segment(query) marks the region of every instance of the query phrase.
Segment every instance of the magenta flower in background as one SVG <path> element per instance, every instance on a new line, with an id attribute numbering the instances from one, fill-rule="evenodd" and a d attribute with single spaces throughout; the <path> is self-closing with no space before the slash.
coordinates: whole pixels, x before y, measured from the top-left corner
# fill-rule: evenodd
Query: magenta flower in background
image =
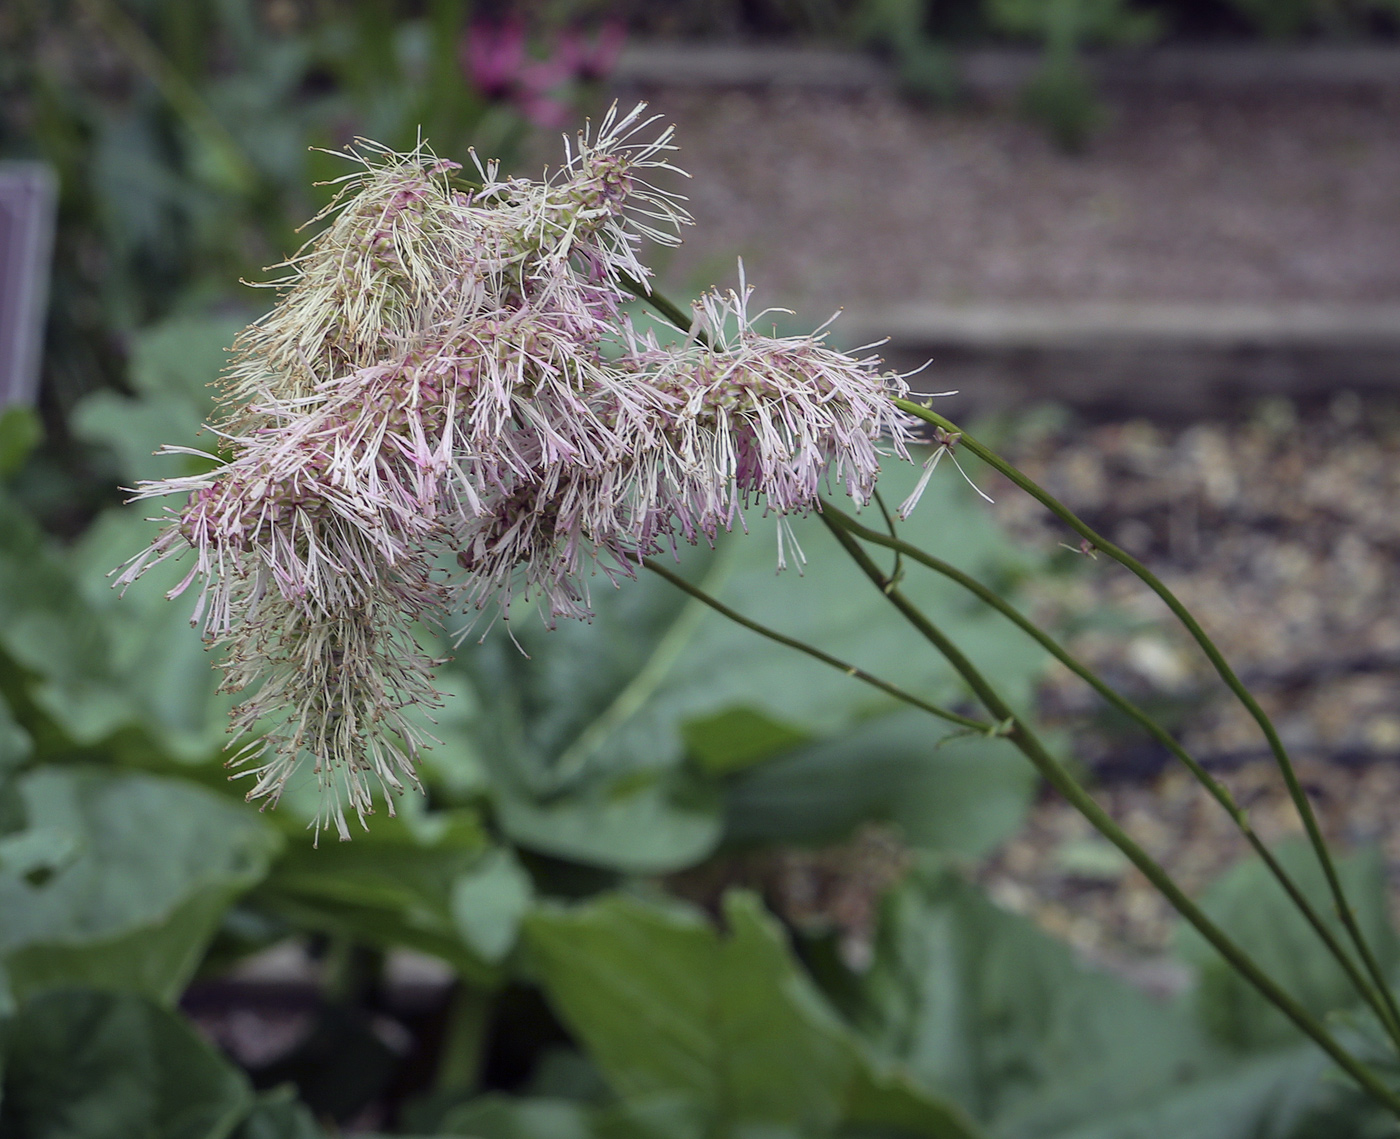
<path id="1" fill-rule="evenodd" d="M 617 63 L 626 40 L 625 26 L 619 20 L 608 20 L 590 38 L 578 29 L 568 29 L 561 35 L 556 53 L 575 79 L 585 82 L 598 82 L 608 77 Z"/>
<path id="2" fill-rule="evenodd" d="M 532 56 L 526 29 L 519 19 L 496 22 L 483 21 L 475 23 L 464 38 L 458 55 L 467 80 L 488 100 L 509 104 L 536 126 L 553 129 L 566 123 L 573 109 L 570 87 L 577 82 L 596 82 L 609 74 L 621 51 L 626 31 L 619 22 L 609 21 L 591 37 L 576 29 L 566 30 L 542 56 Z"/>

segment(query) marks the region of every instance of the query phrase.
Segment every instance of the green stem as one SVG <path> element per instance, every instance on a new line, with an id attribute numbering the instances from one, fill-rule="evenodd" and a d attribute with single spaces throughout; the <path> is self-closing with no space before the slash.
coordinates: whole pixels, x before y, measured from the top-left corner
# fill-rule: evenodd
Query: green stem
<path id="1" fill-rule="evenodd" d="M 1157 594 L 1196 641 L 1228 688 L 1249 712 L 1265 736 L 1322 869 L 1338 915 L 1390 1013 L 1389 1022 L 1400 1026 L 1400 1011 L 1383 970 L 1365 938 L 1349 902 L 1314 811 L 1273 723 L 1186 607 L 1147 567 L 1117 546 L 1106 540 L 1034 481 L 944 417 L 915 402 L 897 397 L 893 402 L 901 409 L 958 436 L 958 442 L 1044 506 L 1084 539 L 1135 574 Z"/>
<path id="2" fill-rule="evenodd" d="M 1400 1024 L 1393 1020 L 1386 1005 L 1301 890 L 1255 832 L 1244 809 L 1237 805 L 1227 788 L 1214 777 L 1148 714 L 1109 686 L 1099 676 L 993 590 L 951 564 L 891 534 L 887 536 L 865 526 L 830 503 L 823 504 L 823 515 L 853 536 L 902 554 L 957 583 L 1016 625 L 1069 670 L 1093 688 L 1109 704 L 1133 720 L 1184 765 L 1224 809 L 1346 973 L 1354 988 L 1377 1016 L 1394 1043 L 1400 1048 Z"/>
<path id="3" fill-rule="evenodd" d="M 1371 1096 L 1400 1118 L 1400 1097 L 1341 1045 L 1319 1021 L 1266 974 L 1243 949 L 1234 943 L 1176 884 L 1166 872 L 1106 812 L 1040 742 L 1027 725 L 1022 722 L 966 656 L 941 631 L 888 580 L 850 534 L 823 514 L 827 527 L 869 579 L 956 670 L 996 720 L 1009 725 L 1006 736 L 1038 770 L 1042 776 L 1122 852 L 1212 946 L 1271 1003 L 1311 1038 Z"/>
<path id="4" fill-rule="evenodd" d="M 960 715 L 923 700 L 886 681 L 803 642 L 769 628 L 742 615 L 651 558 L 645 558 L 642 563 L 647 569 L 734 622 L 784 646 L 792 648 L 936 717 L 970 730 L 989 735 L 998 734 L 996 725 Z"/>
<path id="5" fill-rule="evenodd" d="M 896 544 L 891 546 L 896 559 L 889 579 L 897 585 L 904 577 L 902 544 L 898 539 L 896 523 L 893 516 L 887 507 L 878 488 L 873 491 L 873 496 L 877 506 L 884 520 L 889 536 Z M 823 509 L 836 509 L 827 505 Z"/>
<path id="6" fill-rule="evenodd" d="M 639 281 L 624 273 L 619 273 L 619 282 L 637 298 L 650 306 L 660 315 L 681 332 L 694 336 L 698 342 L 709 348 L 709 338 L 705 333 L 694 328 L 693 318 L 689 315 L 674 302 L 647 283 Z"/>

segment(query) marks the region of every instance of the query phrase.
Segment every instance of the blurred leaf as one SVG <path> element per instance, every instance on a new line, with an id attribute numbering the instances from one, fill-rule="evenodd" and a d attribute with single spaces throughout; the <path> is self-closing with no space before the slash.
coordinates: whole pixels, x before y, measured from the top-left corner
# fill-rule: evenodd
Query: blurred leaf
<path id="1" fill-rule="evenodd" d="M 1265 1058 L 1229 1066 L 1222 1075 L 1210 1075 L 1143 1097 L 1147 1102 L 1124 1109 L 1087 1105 L 1082 1122 L 1062 1131 L 1013 1133 L 1036 1139 L 1286 1139 L 1303 1139 L 1297 1128 L 1333 1097 L 1337 1089 L 1327 1079 L 1329 1064 L 1315 1048 L 1304 1047 L 1284 1050 Z M 1318 1139 L 1331 1135 L 1360 1139 L 1361 1133 L 1348 1126 L 1359 1115 L 1354 1110 L 1329 1119 L 1334 1129 L 1316 1133 Z"/>
<path id="2" fill-rule="evenodd" d="M 704 1139 L 704 1119 L 690 1103 L 664 1096 L 610 1107 L 594 1107 L 574 1100 L 539 1097 L 510 1097 L 490 1093 L 448 1113 L 440 1129 L 445 1134 L 472 1136 L 476 1139 Z M 780 1128 L 763 1134 L 782 1135 Z"/>
<path id="3" fill-rule="evenodd" d="M 693 719 L 682 725 L 681 732 L 687 751 L 707 775 L 720 776 L 742 770 L 771 757 L 794 749 L 808 742 L 809 737 L 791 725 L 780 723 L 750 708 L 739 707 L 713 716 Z"/>
<path id="4" fill-rule="evenodd" d="M 522 653 L 500 629 L 460 655 L 456 666 L 469 674 L 481 708 L 473 729 L 478 752 L 489 769 L 502 828 L 520 845 L 565 858 L 636 873 L 665 873 L 703 859 L 720 838 L 719 804 L 713 785 L 684 770 L 688 744 L 709 773 L 756 763 L 800 733 L 820 738 L 892 707 L 892 701 L 852 679 L 735 625 L 650 574 L 612 590 L 604 580 L 594 590 L 595 619 L 589 624 L 563 623 L 552 632 L 531 620 L 512 622 Z M 773 521 L 753 513 L 749 534 L 726 536 L 717 555 L 702 549 L 685 551 L 683 572 L 742 612 L 935 699 L 956 700 L 961 689 L 949 669 L 856 570 L 816 518 L 793 520 L 808 561 L 805 574 L 777 573 Z M 935 478 L 904 535 L 987 579 L 1006 584 L 1026 565 L 998 534 L 976 497 L 953 473 L 953 481 Z M 934 574 L 911 573 L 906 588 L 985 671 L 998 676 L 1013 705 L 1025 706 L 1042 658 L 1023 639 Z M 911 464 L 893 464 L 885 476 L 885 492 L 898 498 L 918 474 Z"/>
<path id="5" fill-rule="evenodd" d="M 17 472 L 44 435 L 42 425 L 36 412 L 30 407 L 17 404 L 0 410 L 0 480 Z"/>
<path id="6" fill-rule="evenodd" d="M 135 994 L 72 990 L 42 994 L 26 1002 L 6 1027 L 8 1051 L 3 1100 L 0 1104 L 0 1135 L 14 1139 L 224 1139 L 249 1108 L 253 1097 L 244 1076 L 203 1041 L 182 1019 Z"/>
<path id="7" fill-rule="evenodd" d="M 135 340 L 127 377 L 139 398 L 132 399 L 109 392 L 96 393 L 83 401 L 73 414 L 73 427 L 82 437 L 114 447 L 127 485 L 189 473 L 191 458 L 182 456 L 158 456 L 153 453 L 168 444 L 215 450 L 219 440 L 209 432 L 200 437 L 200 429 L 213 410 L 215 392 L 212 386 L 226 365 L 227 349 L 241 328 L 241 321 L 190 317 L 172 319 L 143 331 Z M 157 513 L 160 505 L 148 503 L 140 508 L 141 515 Z"/>
<path id="8" fill-rule="evenodd" d="M 914 712 L 900 712 L 863 724 L 830 739 L 801 748 L 748 771 L 731 783 L 726 793 L 726 840 L 735 842 L 820 843 L 840 840 L 864 820 L 897 822 L 905 839 L 914 845 L 977 858 L 1014 833 L 1023 820 L 1037 781 L 1033 770 L 1007 742 L 967 736 L 938 747 L 944 732 L 930 717 Z"/>
<path id="9" fill-rule="evenodd" d="M 4 496 L 0 496 L 0 650 L 21 668 L 45 681 L 45 705 L 77 740 L 89 742 L 109 733 L 127 717 L 127 704 L 107 673 L 108 646 L 99 624 L 89 614 L 64 565 L 32 520 Z"/>
<path id="10" fill-rule="evenodd" d="M 574 909 L 536 909 L 526 921 L 526 940 L 541 982 L 553 1003 L 626 1105 L 664 1097 L 689 1103 L 703 1115 L 706 1131 L 830 1135 L 844 1124 L 894 1128 L 928 1136 L 972 1136 L 979 1133 L 953 1106 L 920 1092 L 896 1075 L 877 1069 L 794 962 L 779 929 L 751 896 L 731 893 L 724 904 L 728 934 L 723 937 L 694 912 L 612 895 Z"/>
<path id="11" fill-rule="evenodd" d="M 4 700 L 0 698 L 0 785 L 23 764 L 33 751 L 32 739 L 22 726 L 16 722 L 8 705 Z"/>
<path id="12" fill-rule="evenodd" d="M 453 883 L 450 901 L 451 910 L 458 929 L 467 943 L 485 960 L 494 963 L 501 961 L 515 944 L 522 920 L 533 900 L 533 887 L 528 874 L 508 849 L 498 848 L 486 853 L 471 874 L 460 877 Z"/>
<path id="13" fill-rule="evenodd" d="M 152 569 L 123 593 L 112 588 L 111 572 L 149 543 L 158 528 L 141 516 L 151 511 L 146 507 L 107 511 L 69 551 L 70 575 L 86 604 L 89 619 L 103 630 L 108 668 L 124 698 L 124 721 L 141 727 L 161 751 L 183 762 L 203 761 L 220 754 L 227 745 L 228 712 L 237 697 L 217 692 L 221 676 L 199 630 L 188 621 L 195 603 L 193 591 L 171 602 L 165 594 L 183 579 L 188 568 L 184 561 L 166 563 Z M 73 719 L 61 692 L 42 688 L 35 696 L 62 723 Z"/>
<path id="14" fill-rule="evenodd" d="M 1320 1018 L 1354 1006 L 1359 1002 L 1345 975 L 1261 861 L 1254 859 L 1241 862 L 1212 884 L 1199 901 L 1206 913 L 1311 1013 Z M 1182 953 L 1200 969 L 1198 1004 L 1202 1019 L 1222 1042 L 1242 1050 L 1292 1045 L 1301 1039 L 1297 1029 L 1241 979 L 1196 933 L 1182 925 L 1177 939 Z M 1338 872 L 1361 929 L 1387 975 L 1391 975 L 1400 961 L 1400 945 L 1390 924 L 1384 860 L 1375 848 L 1338 862 Z M 1345 945 L 1350 943 L 1334 915 L 1331 896 L 1310 847 L 1301 839 L 1279 845 L 1274 854 Z"/>
<path id="15" fill-rule="evenodd" d="M 134 990 L 166 1003 L 176 998 L 195 969 L 225 907 L 263 876 L 276 845 L 276 836 L 256 816 L 188 783 L 141 774 L 116 774 L 80 769 L 48 767 L 34 770 L 18 781 L 29 828 L 5 841 L 14 845 L 28 836 L 40 849 L 0 864 L 0 954 L 16 996 L 75 984 Z"/>
<path id="16" fill-rule="evenodd" d="M 929 865 L 889 895 L 883 907 L 875 962 L 865 982 L 867 1008 L 864 1020 L 871 1037 L 927 1085 L 951 1096 L 979 1118 L 996 1122 L 1001 1134 L 1041 1135 L 1060 1125 L 1136 1100 L 1146 1092 L 1206 1073 L 1209 1056 L 1204 1040 L 1181 1011 L 1164 1008 L 1122 982 L 1076 964 L 1068 948 L 1047 937 L 1026 920 L 1001 911 L 956 876 Z"/>
<path id="17" fill-rule="evenodd" d="M 258 1096 L 246 1118 L 231 1135 L 231 1139 L 323 1139 L 325 1134 L 315 1121 L 306 1105 L 297 1100 L 294 1088 L 290 1085 L 283 1085 Z"/>
<path id="18" fill-rule="evenodd" d="M 386 948 L 401 945 L 442 958 L 479 985 L 497 984 L 500 972 L 480 956 L 462 934 L 454 901 L 460 884 L 473 878 L 491 848 L 474 815 L 466 811 L 429 817 L 439 827 L 417 835 L 401 820 L 380 819 L 370 831 L 347 843 L 329 842 L 315 849 L 308 838 L 295 839 L 251 900 L 302 927 Z"/>
<path id="19" fill-rule="evenodd" d="M 1001 911 L 962 879 L 928 861 L 887 897 L 881 915 L 875 962 L 864 981 L 864 1010 L 858 1017 L 872 1043 L 904 1063 L 923 1084 L 950 1096 L 1005 1139 L 1281 1139 L 1307 1114 L 1329 1103 L 1335 1090 L 1322 1077 L 1330 1066 L 1312 1047 L 1295 1048 L 1242 1064 L 1212 1044 L 1181 1002 L 1162 1003 L 1109 975 L 1076 962 L 1069 948 L 1050 938 L 1026 919 Z"/>

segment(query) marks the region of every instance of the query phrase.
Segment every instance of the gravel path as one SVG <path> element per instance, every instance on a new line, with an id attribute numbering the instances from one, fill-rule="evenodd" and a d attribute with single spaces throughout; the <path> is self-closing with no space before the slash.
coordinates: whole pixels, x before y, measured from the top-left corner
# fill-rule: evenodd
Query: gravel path
<path id="1" fill-rule="evenodd" d="M 822 317 L 836 307 L 901 301 L 1084 300 L 1388 300 L 1400 298 L 1400 92 L 1221 97 L 1146 95 L 1114 104 L 1110 122 L 1083 157 L 1058 154 L 1039 130 L 1004 109 L 920 110 L 886 93 L 850 98 L 815 92 L 648 91 L 654 109 L 675 122 L 697 226 L 665 267 L 665 280 L 678 290 L 733 280 L 735 255 L 743 255 L 763 300 Z"/>

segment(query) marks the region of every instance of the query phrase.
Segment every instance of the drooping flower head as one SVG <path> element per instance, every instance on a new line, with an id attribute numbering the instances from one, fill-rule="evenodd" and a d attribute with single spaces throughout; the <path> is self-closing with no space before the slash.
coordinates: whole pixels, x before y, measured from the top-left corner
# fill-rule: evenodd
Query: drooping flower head
<path id="1" fill-rule="evenodd" d="M 713 538 L 755 500 L 781 517 L 814 509 L 821 489 L 833 479 L 860 503 L 869 498 L 878 470 L 875 442 L 888 437 L 902 453 L 907 426 L 889 400 L 903 382 L 827 346 L 821 336 L 763 336 L 748 315 L 749 289 L 703 297 L 689 338 L 669 348 L 634 332 L 624 308 L 651 275 L 638 253 L 644 241 L 674 244 L 687 217 L 678 198 L 648 181 L 673 150 L 670 129 L 646 139 L 641 106 L 579 135 L 559 171 L 538 181 L 507 177 L 472 154 L 474 182 L 423 147 L 401 155 L 367 142 L 343 154 L 361 168 L 343 179 L 321 233 L 289 261 L 278 304 L 240 337 L 224 384 L 223 461 L 207 474 L 141 485 L 136 497 L 184 496 L 159 538 L 120 575 L 125 584 L 159 561 L 193 550 L 190 572 L 172 596 L 199 583 L 195 617 L 212 641 L 226 645 L 225 688 L 252 693 L 236 712 L 234 728 L 252 738 L 237 758 L 255 778 L 251 796 L 276 799 L 292 772 L 308 763 L 329 795 L 322 818 L 346 837 L 345 806 L 365 819 L 376 781 L 387 797 L 412 781 L 416 754 L 426 741 L 406 710 L 436 701 L 431 660 L 416 646 L 413 624 L 465 607 L 507 614 L 515 598 L 538 595 L 546 621 L 589 616 L 589 579 L 599 571 L 615 583 L 662 546 Z M 456 576 L 435 568 L 454 560 Z"/>

